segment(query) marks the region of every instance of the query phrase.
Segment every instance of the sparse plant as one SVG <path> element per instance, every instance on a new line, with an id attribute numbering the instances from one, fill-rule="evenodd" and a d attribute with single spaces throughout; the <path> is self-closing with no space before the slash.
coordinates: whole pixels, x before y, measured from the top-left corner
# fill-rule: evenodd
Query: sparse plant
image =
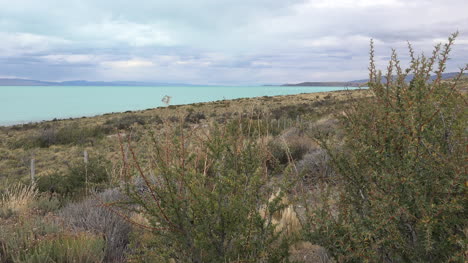
<path id="1" fill-rule="evenodd" d="M 190 112 L 186 115 L 185 120 L 186 123 L 198 123 L 202 120 L 206 119 L 206 117 L 204 113 L 200 112 L 196 112 L 192 110 L 193 111 L 188 111 Z"/>
<path id="2" fill-rule="evenodd" d="M 126 220 L 109 208 L 105 207 L 104 203 L 115 203 L 126 199 L 122 193 L 117 189 L 109 189 L 101 193 L 96 193 L 92 196 L 84 200 L 74 203 L 70 203 L 60 210 L 59 214 L 66 226 L 76 232 L 87 231 L 105 237 L 106 244 L 104 262 L 122 262 L 125 258 L 126 249 L 129 242 L 129 237 L 131 229 L 131 225 Z"/>
<path id="3" fill-rule="evenodd" d="M 276 232 L 272 220 L 272 215 L 281 207 L 278 202 L 268 202 L 270 190 L 267 186 L 266 151 L 260 140 L 244 135 L 241 126 L 214 126 L 207 134 L 196 130 L 185 131 L 181 126 L 166 127 L 162 140 L 154 138 L 152 146 L 150 169 L 143 168 L 134 154 L 132 162 L 125 165 L 124 174 L 127 192 L 133 203 L 132 209 L 146 218 L 150 225 L 142 225 L 152 233 L 152 245 L 146 256 L 153 254 L 166 260 L 171 259 L 182 262 L 281 262 L 287 257 L 288 251 L 287 239 L 279 240 L 280 233 Z M 135 187 L 133 176 L 141 177 L 145 187 Z M 268 205 L 266 216 L 261 217 L 259 209 L 263 205 Z"/>
<path id="4" fill-rule="evenodd" d="M 105 122 L 104 125 L 108 127 L 109 130 L 116 129 L 122 130 L 130 128 L 131 126 L 136 124 L 140 125 L 144 125 L 148 122 L 149 118 L 134 114 L 125 114 L 124 116 L 110 119 Z"/>
<path id="5" fill-rule="evenodd" d="M 106 132 L 105 128 L 98 126 L 86 127 L 81 127 L 76 123 L 75 123 L 59 128 L 52 126 L 45 126 L 33 135 L 17 140 L 9 145 L 13 148 L 33 148 L 38 147 L 43 148 L 47 148 L 53 145 L 80 145 L 89 144 L 93 145 L 95 141 L 102 138 Z"/>
<path id="6" fill-rule="evenodd" d="M 38 178 L 37 183 L 37 188 L 42 192 L 56 193 L 65 196 L 71 196 L 83 193 L 87 189 L 105 189 L 108 185 L 109 179 L 109 175 L 106 169 L 109 165 L 108 161 L 101 157 L 94 157 L 89 159 L 87 164 L 80 160 L 69 165 L 67 173 L 63 174 L 53 173 L 49 175 L 45 175 Z"/>
<path id="7" fill-rule="evenodd" d="M 458 92 L 457 77 L 452 83 L 441 80 L 457 32 L 449 38 L 447 45 L 437 45 L 429 58 L 423 55 L 417 57 L 409 44 L 411 62 L 408 69 L 402 68 L 396 52 L 392 53 L 385 77 L 375 67 L 373 45 L 371 41 L 369 90 L 374 94 L 369 100 L 358 102 L 345 111 L 342 121 L 346 134 L 343 148 L 337 151 L 323 142 L 329 151 L 331 162 L 338 173 L 340 196 L 335 207 L 323 205 L 311 214 L 307 235 L 310 240 L 324 246 L 340 262 L 466 262 L 467 234 L 467 212 L 468 196 L 466 192 L 466 132 L 466 96 Z M 409 74 L 414 74 L 409 82 L 405 81 Z M 434 80 L 430 79 L 433 71 L 437 76 Z"/>
<path id="8" fill-rule="evenodd" d="M 61 206 L 63 201 L 59 199 L 59 196 L 55 194 L 43 193 L 42 193 L 38 195 L 38 197 L 34 203 L 34 206 L 36 209 L 44 214 L 58 210 Z"/>
<path id="9" fill-rule="evenodd" d="M 17 258 L 14 262 L 28 262 L 35 263 L 52 262 L 75 263 L 102 263 L 104 256 L 105 242 L 102 237 L 90 233 L 82 232 L 75 234 L 61 234 L 55 237 L 45 239 L 41 240 L 21 257 Z"/>

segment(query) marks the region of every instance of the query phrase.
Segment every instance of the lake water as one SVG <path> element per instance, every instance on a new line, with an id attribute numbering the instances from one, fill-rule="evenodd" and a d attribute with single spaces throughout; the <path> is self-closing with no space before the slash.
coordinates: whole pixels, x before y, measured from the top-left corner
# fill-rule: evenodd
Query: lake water
<path id="1" fill-rule="evenodd" d="M 45 87 L 39 86 L 0 86 L 0 125 L 9 125 L 22 123 L 73 117 L 91 116 L 111 112 L 121 112 L 129 110 L 140 110 L 158 107 L 166 105 L 160 100 L 166 95 L 171 97 L 170 105 L 176 105 L 220 100 L 265 96 L 286 95 L 341 90 L 345 87 L 290 87 L 256 86 L 228 87 L 222 86 L 216 87 L 212 86 L 202 87 L 125 87 L 120 86 L 112 87 L 71 87 L 49 86 Z"/>

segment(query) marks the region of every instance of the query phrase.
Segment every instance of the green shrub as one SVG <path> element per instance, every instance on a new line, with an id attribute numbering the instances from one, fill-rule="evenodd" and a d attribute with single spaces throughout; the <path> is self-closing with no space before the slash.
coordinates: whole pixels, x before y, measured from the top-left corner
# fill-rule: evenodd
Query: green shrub
<path id="1" fill-rule="evenodd" d="M 313 105 L 302 103 L 302 104 L 282 106 L 271 111 L 272 118 L 279 120 L 280 119 L 285 117 L 288 118 L 292 119 L 296 119 L 297 116 L 300 116 L 305 114 L 314 112 Z"/>
<path id="2" fill-rule="evenodd" d="M 37 188 L 40 192 L 44 192 L 57 193 L 62 195 L 63 194 L 67 193 L 67 192 L 69 188 L 67 185 L 67 179 L 65 175 L 62 175 L 57 173 L 53 173 L 53 174 L 41 176 L 37 178 L 36 182 L 36 186 Z"/>
<path id="3" fill-rule="evenodd" d="M 61 206 L 62 204 L 62 200 L 60 200 L 58 196 L 54 194 L 47 194 L 41 193 L 35 201 L 34 204 L 35 208 L 37 209 L 44 214 L 58 210 Z"/>
<path id="4" fill-rule="evenodd" d="M 85 164 L 82 162 L 77 162 L 69 166 L 68 182 L 72 189 L 79 188 L 85 188 L 87 183 L 89 188 L 93 188 L 97 187 L 99 188 L 103 187 L 102 185 L 109 181 L 109 176 L 106 169 L 108 166 L 108 161 L 103 158 L 100 157 L 96 158 L 90 158 L 87 164 Z"/>
<path id="5" fill-rule="evenodd" d="M 3 222 L 0 226 L 0 262 L 4 263 L 15 262 L 29 262 L 24 259 L 29 256 L 33 248 L 39 240 L 47 236 L 53 236 L 60 232 L 58 225 L 57 226 L 50 217 L 38 219 L 31 216 L 29 217 L 22 217 L 17 221 L 9 223 L 10 222 Z"/>
<path id="6" fill-rule="evenodd" d="M 190 109 L 189 111 L 188 109 L 188 113 L 185 118 L 186 119 L 184 119 L 186 123 L 200 123 L 200 121 L 206 119 L 206 118 L 205 114 L 201 112 L 196 112 L 192 110 L 194 109 Z"/>
<path id="7" fill-rule="evenodd" d="M 148 123 L 151 121 L 149 117 L 137 115 L 135 114 L 125 114 L 124 116 L 120 117 L 116 117 L 106 121 L 104 125 L 108 127 L 109 130 L 116 129 L 122 130 L 130 128 L 132 125 L 136 124 L 140 125 L 144 125 Z M 160 123 L 161 119 L 157 115 L 153 118 L 156 123 Z"/>
<path id="8" fill-rule="evenodd" d="M 280 233 L 275 233 L 275 227 L 271 222 L 272 214 L 280 208 L 279 201 L 270 204 L 265 217 L 260 216 L 259 208 L 267 205 L 272 190 L 267 187 L 267 173 L 265 164 L 267 156 L 264 145 L 260 144 L 258 139 L 245 136 L 239 126 L 227 124 L 231 128 L 214 126 L 205 137 L 176 128 L 167 127 L 163 130 L 168 134 L 161 137 L 168 139 L 154 140 L 152 147 L 151 173 L 140 167 L 137 161 L 126 165 L 126 189 L 134 205 L 130 207 L 147 219 L 149 224 L 145 227 L 152 233 L 151 245 L 145 253 L 146 257 L 154 253 L 161 260 L 173 259 L 177 262 L 228 262 L 232 261 L 249 262 L 282 262 L 288 255 L 287 239 L 279 240 Z M 135 179 L 131 176 L 140 177 L 143 185 L 135 185 Z"/>
<path id="9" fill-rule="evenodd" d="M 409 69 L 403 70 L 394 50 L 385 79 L 375 69 L 372 44 L 371 54 L 369 90 L 374 94 L 370 101 L 363 101 L 348 109 L 343 120 L 346 133 L 343 151 L 329 150 L 333 165 L 339 174 L 342 192 L 335 208 L 324 206 L 311 215 L 308 237 L 313 241 L 327 248 L 339 262 L 466 262 L 467 235 L 468 223 L 467 219 L 468 197 L 465 184 L 467 180 L 465 168 L 466 164 L 466 97 L 458 92 L 456 82 L 448 83 L 441 79 L 455 35 L 443 46 L 437 45 L 431 57 L 420 56 L 416 58 L 410 45 L 411 62 Z M 409 83 L 404 80 L 408 74 L 415 74 Z M 433 70 L 437 76 L 435 80 L 429 81 Z"/>
<path id="10" fill-rule="evenodd" d="M 79 232 L 73 233 L 65 231 L 61 227 L 57 222 L 56 218 L 52 216 L 37 218 L 32 213 L 26 217 L 22 217 L 15 221 L 9 221 L 3 222 L 0 226 L 0 262 L 4 263 L 17 262 L 45 263 L 60 262 L 95 263 L 102 262 L 104 258 L 105 244 L 103 237 L 95 234 L 84 232 Z"/>
<path id="11" fill-rule="evenodd" d="M 96 158 L 90 158 L 87 164 L 82 161 L 76 162 L 69 165 L 67 173 L 63 175 L 57 173 L 38 177 L 37 182 L 37 188 L 42 192 L 47 192 L 56 193 L 62 195 L 74 195 L 83 192 L 86 188 L 91 189 L 93 188 L 102 189 L 106 187 L 109 180 L 109 176 L 106 169 L 109 162 L 103 158 L 100 157 Z"/>
<path id="12" fill-rule="evenodd" d="M 104 256 L 105 242 L 102 237 L 88 233 L 79 233 L 77 234 L 62 234 L 57 237 L 47 238 L 38 242 L 38 244 L 33 247 L 29 251 L 25 251 L 25 255 L 18 260 L 19 262 L 42 263 L 52 263 L 56 262 L 71 263 L 102 263 Z"/>
<path id="13" fill-rule="evenodd" d="M 53 126 L 51 127 L 46 127 L 36 134 L 30 137 L 24 138 L 16 141 L 12 143 L 11 148 L 31 148 L 38 147 L 45 148 L 49 147 L 53 145 L 64 145 L 73 144 L 80 145 L 89 144 L 93 145 L 97 139 L 101 139 L 105 135 L 105 131 L 103 127 L 98 126 L 92 127 L 82 127 L 76 122 L 72 124 L 59 129 Z"/>

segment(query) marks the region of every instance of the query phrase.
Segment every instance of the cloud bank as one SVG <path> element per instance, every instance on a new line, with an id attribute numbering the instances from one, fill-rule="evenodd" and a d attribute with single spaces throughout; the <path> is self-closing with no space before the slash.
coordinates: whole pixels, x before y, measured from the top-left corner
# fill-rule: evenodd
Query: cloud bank
<path id="1" fill-rule="evenodd" d="M 80 79 L 109 81 L 114 80 L 128 80 L 207 84 L 227 84 L 231 85 L 264 84 L 311 81 L 347 80 L 365 78 L 367 71 L 369 38 L 373 38 L 376 44 L 378 65 L 383 68 L 392 47 L 399 51 L 402 61 L 406 61 L 406 41 L 411 41 L 416 49 L 429 53 L 435 44 L 445 40 L 448 35 L 457 30 L 461 32 L 454 48 L 448 70 L 452 71 L 468 62 L 468 2 L 461 0 L 415 0 L 411 1 L 395 0 L 223 0 L 137 0 L 133 1 L 113 0 L 42 0 L 0 0 L 0 75 L 55 81 Z"/>

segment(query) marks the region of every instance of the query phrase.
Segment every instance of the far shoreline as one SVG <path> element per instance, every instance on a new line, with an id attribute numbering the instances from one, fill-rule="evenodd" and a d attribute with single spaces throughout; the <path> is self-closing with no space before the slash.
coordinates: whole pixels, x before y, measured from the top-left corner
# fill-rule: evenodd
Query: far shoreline
<path id="1" fill-rule="evenodd" d="M 283 95 L 279 95 L 267 96 L 269 95 L 231 99 L 225 99 L 202 102 L 198 102 L 181 104 L 171 104 L 167 106 L 160 106 L 151 108 L 130 110 L 117 111 L 109 112 L 98 113 L 90 115 L 76 116 L 72 116 L 60 118 L 58 117 L 51 119 L 38 120 L 22 121 L 11 123 L 4 123 L 0 122 L 0 128 L 9 128 L 22 126 L 35 125 L 39 125 L 49 123 L 59 122 L 66 121 L 73 121 L 81 119 L 89 119 L 122 114 L 133 113 L 138 113 L 150 111 L 154 111 L 166 109 L 172 107 L 176 107 L 196 105 L 203 105 L 216 104 L 222 102 L 227 102 L 245 100 L 255 100 L 261 98 L 276 98 L 293 97 L 303 95 L 312 95 L 310 94 L 319 95 L 325 95 L 337 93 L 359 91 L 368 89 L 365 87 L 350 87 L 353 89 L 346 89 L 347 87 L 334 87 L 339 88 L 345 88 L 340 90 L 301 93 L 295 94 Z M 317 86 L 300 86 L 303 87 L 317 88 Z"/>

